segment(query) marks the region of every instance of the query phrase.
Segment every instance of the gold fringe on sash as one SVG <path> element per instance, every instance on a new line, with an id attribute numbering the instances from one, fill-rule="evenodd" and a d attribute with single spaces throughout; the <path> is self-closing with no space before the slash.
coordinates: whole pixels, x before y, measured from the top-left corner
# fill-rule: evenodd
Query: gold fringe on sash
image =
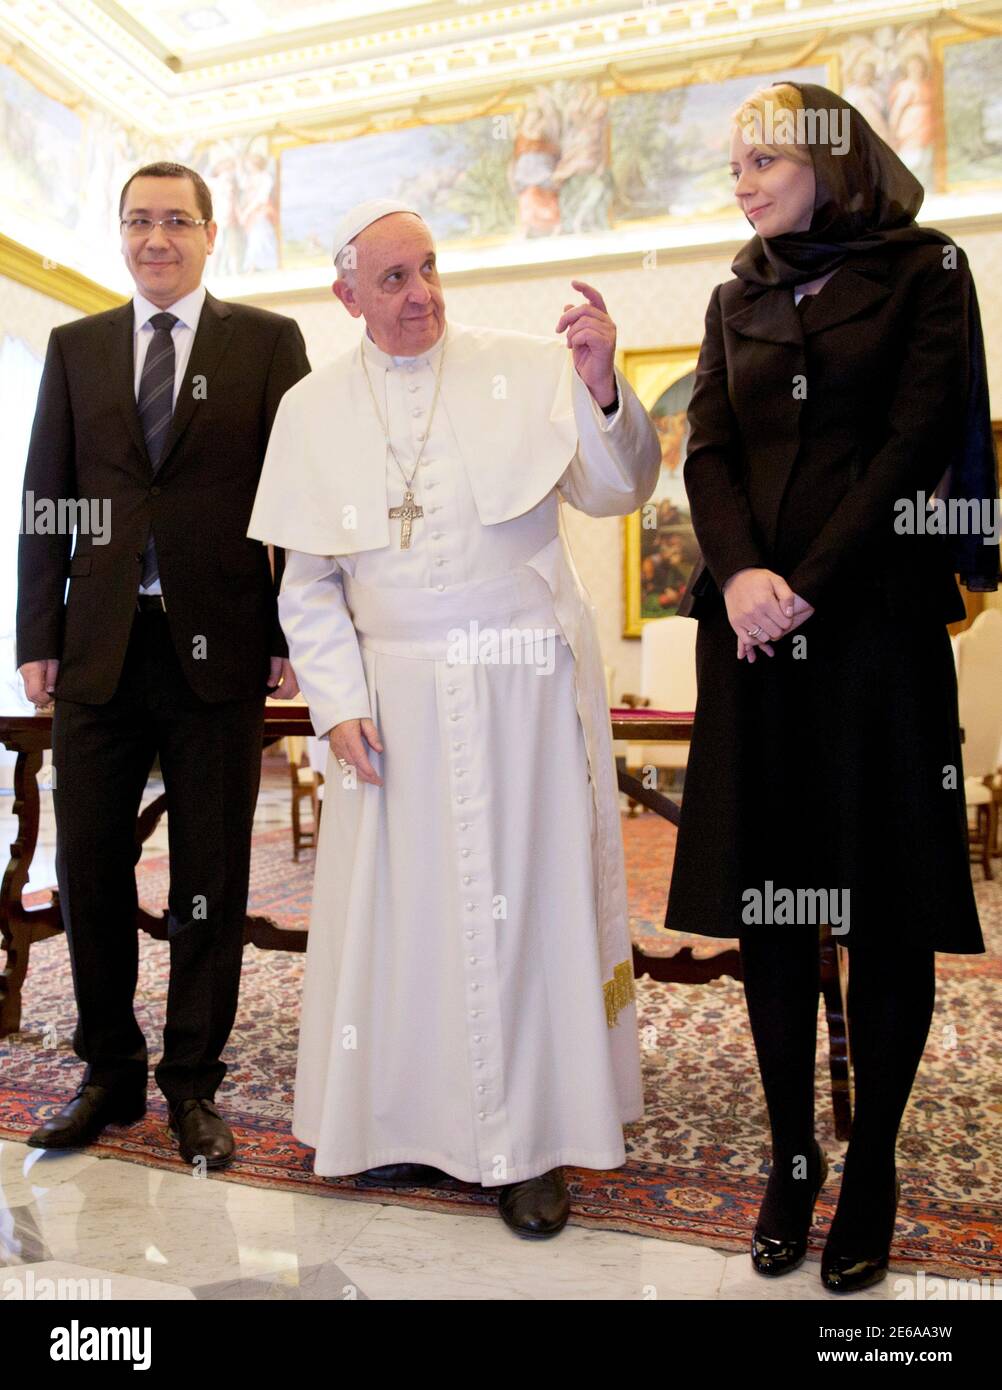
<path id="1" fill-rule="evenodd" d="M 612 979 L 604 983 L 603 987 L 607 1024 L 610 1028 L 616 1024 L 618 1013 L 636 998 L 632 960 L 620 962 L 614 967 Z"/>

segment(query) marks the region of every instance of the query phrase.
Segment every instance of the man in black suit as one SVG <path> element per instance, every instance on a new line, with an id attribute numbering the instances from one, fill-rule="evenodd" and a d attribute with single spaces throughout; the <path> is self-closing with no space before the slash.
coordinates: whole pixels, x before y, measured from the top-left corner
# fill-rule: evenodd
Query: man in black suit
<path id="1" fill-rule="evenodd" d="M 211 297 L 200 282 L 216 233 L 209 190 L 198 174 L 182 165 L 146 165 L 127 182 L 121 196 L 122 251 L 137 288 L 129 305 L 58 327 L 51 334 L 28 455 L 19 563 L 17 658 L 28 696 L 40 708 L 54 697 L 53 752 L 58 881 L 79 1013 L 73 1046 L 87 1069 L 75 1098 L 27 1140 L 37 1148 L 86 1145 L 109 1123 L 135 1121 L 146 1111 L 147 1046 L 132 1009 L 138 965 L 135 823 L 151 766 L 158 755 L 167 797 L 170 850 L 169 938 L 170 976 L 163 1055 L 156 1072 L 184 1158 L 221 1168 L 234 1156 L 233 1136 L 212 1101 L 227 1068 L 220 1060 L 236 1011 L 266 692 L 290 698 L 298 691 L 277 617 L 276 589 L 266 548 L 245 536 L 272 421 L 283 393 L 310 370 L 302 337 L 294 320 Z M 61 525 L 40 524 L 47 506 Z"/>

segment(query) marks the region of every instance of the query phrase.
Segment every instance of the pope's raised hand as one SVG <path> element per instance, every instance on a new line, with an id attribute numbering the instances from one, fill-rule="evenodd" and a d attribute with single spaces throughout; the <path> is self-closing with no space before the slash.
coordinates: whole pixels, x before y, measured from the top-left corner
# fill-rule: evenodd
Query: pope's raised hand
<path id="1" fill-rule="evenodd" d="M 580 280 L 572 280 L 571 285 L 585 297 L 587 303 L 576 305 L 565 305 L 563 313 L 555 328 L 556 333 L 567 332 L 567 343 L 573 354 L 575 370 L 600 406 L 609 406 L 616 399 L 615 364 L 616 326 L 607 311 L 603 297 L 595 288 Z"/>

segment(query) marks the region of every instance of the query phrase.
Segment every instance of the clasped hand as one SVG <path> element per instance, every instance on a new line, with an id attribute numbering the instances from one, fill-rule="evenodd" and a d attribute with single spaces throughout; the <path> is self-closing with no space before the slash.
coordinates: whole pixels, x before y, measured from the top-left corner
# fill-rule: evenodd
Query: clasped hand
<path id="1" fill-rule="evenodd" d="M 737 637 L 737 657 L 754 663 L 758 648 L 773 656 L 774 652 L 771 642 L 791 633 L 813 615 L 814 609 L 806 600 L 794 593 L 782 576 L 764 568 L 749 567 L 736 572 L 724 583 L 723 592 L 729 622 Z"/>

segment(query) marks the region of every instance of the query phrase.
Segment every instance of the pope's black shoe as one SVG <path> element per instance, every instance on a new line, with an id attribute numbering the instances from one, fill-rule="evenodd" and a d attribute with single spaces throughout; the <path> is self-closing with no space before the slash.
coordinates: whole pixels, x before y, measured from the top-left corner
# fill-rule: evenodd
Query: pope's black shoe
<path id="1" fill-rule="evenodd" d="M 822 1255 L 821 1270 L 821 1282 L 830 1291 L 841 1294 L 857 1292 L 882 1281 L 886 1276 L 898 1205 L 900 1200 L 900 1183 L 895 1173 L 894 1207 L 890 1220 L 890 1234 L 879 1250 L 871 1250 L 867 1256 L 837 1250 L 826 1245 Z"/>
<path id="2" fill-rule="evenodd" d="M 108 1124 L 131 1124 L 143 1117 L 146 1110 L 146 1091 L 113 1089 L 94 1083 L 85 1083 L 78 1090 L 75 1096 L 59 1113 L 43 1123 L 25 1141 L 29 1146 L 43 1148 L 72 1148 L 85 1146 L 93 1142 Z"/>
<path id="3" fill-rule="evenodd" d="M 828 1173 L 828 1163 L 826 1155 L 815 1140 L 815 1170 L 817 1174 L 809 1211 L 799 1231 L 794 1235 L 786 1237 L 774 1237 L 766 1235 L 757 1225 L 752 1237 L 751 1254 L 753 1266 L 757 1272 L 768 1277 L 774 1277 L 790 1272 L 802 1263 L 806 1255 L 808 1235 L 813 1218 L 813 1209 Z"/>
<path id="4" fill-rule="evenodd" d="M 233 1159 L 236 1147 L 232 1132 L 213 1103 L 206 1098 L 189 1098 L 169 1107 L 169 1129 L 178 1138 L 181 1156 L 188 1164 L 203 1158 L 208 1169 L 217 1169 L 227 1166 Z"/>
<path id="5" fill-rule="evenodd" d="M 356 1175 L 354 1179 L 357 1183 L 388 1187 L 403 1186 L 434 1187 L 447 1180 L 449 1175 L 432 1166 L 415 1163 L 395 1163 L 366 1170 Z"/>
<path id="6" fill-rule="evenodd" d="M 499 1212 L 506 1224 L 520 1236 L 540 1238 L 555 1235 L 566 1225 L 570 1208 L 569 1198 L 561 1167 L 534 1178 L 501 1187 L 499 1191 Z"/>

